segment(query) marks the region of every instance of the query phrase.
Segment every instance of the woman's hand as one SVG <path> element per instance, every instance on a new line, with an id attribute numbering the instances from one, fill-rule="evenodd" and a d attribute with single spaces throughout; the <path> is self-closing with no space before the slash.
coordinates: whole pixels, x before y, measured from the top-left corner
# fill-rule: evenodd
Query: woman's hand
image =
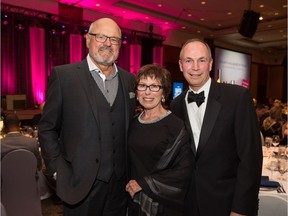
<path id="1" fill-rule="evenodd" d="M 127 184 L 125 188 L 126 190 L 130 195 L 133 200 L 135 194 L 143 189 L 139 186 L 139 184 L 134 180 L 130 180 Z"/>

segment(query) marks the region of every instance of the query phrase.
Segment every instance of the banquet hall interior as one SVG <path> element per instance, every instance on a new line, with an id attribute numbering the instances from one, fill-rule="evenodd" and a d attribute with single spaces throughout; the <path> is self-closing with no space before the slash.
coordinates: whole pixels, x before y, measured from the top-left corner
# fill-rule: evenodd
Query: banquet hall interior
<path id="1" fill-rule="evenodd" d="M 179 86 L 182 91 L 187 88 L 187 84 L 179 68 L 178 61 L 181 47 L 185 41 L 191 38 L 200 38 L 207 42 L 211 48 L 214 61 L 211 77 L 219 82 L 223 82 L 240 85 L 249 89 L 255 101 L 255 105 L 259 103 L 271 106 L 276 100 L 281 101 L 287 116 L 287 0 L 240 0 L 236 1 L 224 0 L 180 0 L 174 1 L 166 0 L 55 0 L 1 0 L 1 116 L 10 113 L 16 113 L 21 121 L 21 125 L 30 128 L 37 126 L 41 112 L 40 106 L 45 100 L 49 77 L 51 70 L 54 66 L 81 61 L 87 56 L 88 51 L 86 47 L 85 40 L 90 23 L 99 18 L 106 17 L 114 19 L 120 26 L 122 30 L 122 43 L 117 65 L 136 75 L 141 66 L 150 63 L 155 63 L 165 66 L 171 73 L 174 90 L 171 94 L 171 100 L 175 97 L 174 93 Z M 42 208 L 43 216 L 61 215 L 61 203 L 54 195 L 42 200 Z"/>

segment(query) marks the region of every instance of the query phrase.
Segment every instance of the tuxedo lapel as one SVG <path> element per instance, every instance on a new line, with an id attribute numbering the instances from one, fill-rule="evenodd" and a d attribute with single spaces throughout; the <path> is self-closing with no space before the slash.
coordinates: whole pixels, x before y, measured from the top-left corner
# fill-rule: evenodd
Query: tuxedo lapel
<path id="1" fill-rule="evenodd" d="M 187 108 L 185 98 L 188 90 L 182 93 L 182 94 L 178 96 L 177 101 L 179 101 L 175 103 L 177 107 L 175 107 L 176 109 L 174 110 L 178 113 L 175 114 L 182 119 L 183 119 L 185 124 L 186 128 L 190 135 L 190 138 L 191 148 L 195 156 L 196 154 L 196 149 L 193 135 L 193 131 L 190 123 Z"/>
<path id="2" fill-rule="evenodd" d="M 89 70 L 88 63 L 87 65 L 87 60 L 83 60 L 78 67 L 76 72 L 82 86 L 87 96 L 87 98 L 91 107 L 92 111 L 93 114 L 97 124 L 99 125 L 98 122 L 98 118 L 97 101 L 94 93 L 92 92 L 96 93 L 96 84 Z M 88 82 L 88 86 L 87 84 Z"/>
<path id="3" fill-rule="evenodd" d="M 198 148 L 197 149 L 197 156 L 199 156 L 207 144 L 208 139 L 212 131 L 215 126 L 216 120 L 221 108 L 221 104 L 217 101 L 218 96 L 219 98 L 219 93 L 216 82 L 212 82 L 210 88 L 209 95 L 205 112 L 201 130 Z"/>

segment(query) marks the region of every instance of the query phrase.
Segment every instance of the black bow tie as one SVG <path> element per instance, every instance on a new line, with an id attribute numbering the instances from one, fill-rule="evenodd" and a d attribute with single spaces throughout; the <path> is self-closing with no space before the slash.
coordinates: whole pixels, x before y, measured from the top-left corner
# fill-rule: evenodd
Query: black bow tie
<path id="1" fill-rule="evenodd" d="M 196 102 L 197 106 L 199 107 L 205 100 L 204 91 L 203 91 L 198 94 L 195 93 L 191 91 L 188 94 L 188 103 L 195 102 Z"/>

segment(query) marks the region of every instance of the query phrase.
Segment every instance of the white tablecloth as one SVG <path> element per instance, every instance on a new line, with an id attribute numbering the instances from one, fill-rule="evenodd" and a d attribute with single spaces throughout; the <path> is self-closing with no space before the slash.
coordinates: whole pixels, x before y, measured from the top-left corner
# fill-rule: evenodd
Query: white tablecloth
<path id="1" fill-rule="evenodd" d="M 288 202 L 288 194 L 287 196 L 288 190 L 288 175 L 287 171 L 282 177 L 278 171 L 272 171 L 267 168 L 268 156 L 268 155 L 272 153 L 273 151 L 278 152 L 278 151 L 277 147 L 271 147 L 268 149 L 265 147 L 263 147 L 263 161 L 262 176 L 268 176 L 270 181 L 276 181 L 283 185 L 284 189 L 285 189 L 286 193 L 278 193 L 276 189 L 270 190 L 264 189 L 260 189 L 259 198 L 259 210 L 258 215 L 261 216 L 287 216 Z M 282 179 L 284 178 L 285 180 Z"/>

